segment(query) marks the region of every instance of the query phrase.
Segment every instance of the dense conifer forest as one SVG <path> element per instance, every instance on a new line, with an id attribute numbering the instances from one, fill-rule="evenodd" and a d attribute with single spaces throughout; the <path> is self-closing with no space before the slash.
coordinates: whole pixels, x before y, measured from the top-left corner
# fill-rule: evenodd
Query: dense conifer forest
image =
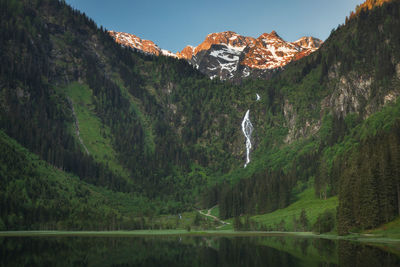
<path id="1" fill-rule="evenodd" d="M 268 80 L 245 80 L 235 83 L 209 79 L 183 60 L 161 56 L 150 56 L 119 45 L 109 36 L 106 29 L 99 27 L 87 16 L 58 0 L 0 0 L 0 175 L 0 230 L 24 229 L 136 229 L 148 227 L 149 218 L 163 214 L 171 214 L 218 205 L 221 219 L 269 213 L 296 202 L 298 194 L 310 187 L 321 200 L 338 195 L 339 204 L 335 215 L 335 226 L 341 235 L 357 229 L 370 229 L 392 220 L 400 214 L 400 139 L 399 132 L 400 104 L 397 100 L 400 93 L 400 1 L 379 2 L 377 8 L 359 7 L 343 24 L 334 29 L 321 48 L 306 58 L 291 63 Z M 254 128 L 252 162 L 244 169 L 245 147 L 240 125 L 245 113 L 249 108 Z M 256 102 L 256 93 L 262 97 Z"/>

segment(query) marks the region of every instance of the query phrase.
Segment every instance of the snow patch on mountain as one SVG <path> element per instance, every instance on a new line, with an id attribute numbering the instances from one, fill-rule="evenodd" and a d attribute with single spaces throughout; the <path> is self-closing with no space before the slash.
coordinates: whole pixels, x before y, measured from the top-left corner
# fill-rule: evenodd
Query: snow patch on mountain
<path id="1" fill-rule="evenodd" d="M 323 42 L 317 38 L 309 37 L 303 37 L 293 42 L 285 42 L 274 30 L 270 33 L 265 33 L 257 38 L 242 36 L 234 32 L 230 31 L 208 34 L 203 42 L 196 47 L 188 45 L 182 51 L 175 54 L 167 50 L 159 48 L 156 44 L 151 41 L 142 39 L 132 34 L 110 31 L 110 35 L 119 43 L 124 46 L 128 46 L 149 54 L 168 56 L 187 60 L 195 68 L 212 78 L 218 77 L 222 79 L 230 79 L 236 77 L 245 78 L 251 76 L 255 70 L 259 70 L 258 73 L 269 71 L 283 67 L 292 61 L 297 60 L 315 51 L 321 46 Z"/>
<path id="2" fill-rule="evenodd" d="M 177 58 L 177 55 L 169 51 L 170 50 L 161 49 L 161 51 L 162 55 L 167 56 L 173 57 Z"/>

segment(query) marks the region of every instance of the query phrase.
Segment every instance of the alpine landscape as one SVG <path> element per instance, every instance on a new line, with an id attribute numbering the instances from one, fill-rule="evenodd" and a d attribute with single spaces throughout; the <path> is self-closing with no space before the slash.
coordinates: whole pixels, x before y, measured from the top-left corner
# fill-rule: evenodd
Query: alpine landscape
<path id="1" fill-rule="evenodd" d="M 202 40 L 195 47 L 183 42 L 175 53 L 135 33 L 107 29 L 66 0 L 0 0 L 0 266 L 342 266 L 400 266 L 400 99 L 400 0 L 367 0 L 352 8 L 324 40 L 308 35 L 289 41 L 274 30 L 252 37 L 229 30 L 198 36 Z"/>

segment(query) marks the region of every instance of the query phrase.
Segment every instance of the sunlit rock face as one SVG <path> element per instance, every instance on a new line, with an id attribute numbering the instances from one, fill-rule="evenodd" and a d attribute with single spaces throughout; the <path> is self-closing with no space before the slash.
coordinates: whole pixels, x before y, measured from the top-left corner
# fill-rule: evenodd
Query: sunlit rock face
<path id="1" fill-rule="evenodd" d="M 246 78 L 250 76 L 257 77 L 267 77 L 275 70 L 283 67 L 292 61 L 301 59 L 315 51 L 321 46 L 323 42 L 317 38 L 309 37 L 303 37 L 294 42 L 288 42 L 284 40 L 274 31 L 270 33 L 265 33 L 257 38 L 243 36 L 231 31 L 209 34 L 202 43 L 197 46 L 187 46 L 181 51 L 175 54 L 169 51 L 161 49 L 153 42 L 148 40 L 144 40 L 132 34 L 110 31 L 109 33 L 116 41 L 122 45 L 130 47 L 149 54 L 169 56 L 187 60 L 191 64 L 200 71 L 212 79 L 217 78 L 224 80 Z"/>

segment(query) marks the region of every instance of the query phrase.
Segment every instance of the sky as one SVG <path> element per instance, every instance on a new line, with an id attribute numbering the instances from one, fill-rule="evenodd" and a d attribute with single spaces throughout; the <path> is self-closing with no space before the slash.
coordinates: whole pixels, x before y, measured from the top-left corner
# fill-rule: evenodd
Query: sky
<path id="1" fill-rule="evenodd" d="M 181 51 L 186 45 L 196 46 L 202 42 L 209 33 L 226 31 L 230 30 L 245 36 L 257 37 L 264 33 L 268 33 L 274 30 L 286 41 L 294 41 L 304 36 L 312 36 L 324 40 L 329 36 L 330 32 L 340 24 L 344 23 L 345 19 L 356 6 L 366 0 L 232 0 L 112 0 L 65 0 L 74 8 L 84 12 L 99 25 L 109 30 L 125 32 L 133 34 L 143 39 L 151 40 L 157 44 L 160 48 L 169 50 L 173 52 Z"/>

